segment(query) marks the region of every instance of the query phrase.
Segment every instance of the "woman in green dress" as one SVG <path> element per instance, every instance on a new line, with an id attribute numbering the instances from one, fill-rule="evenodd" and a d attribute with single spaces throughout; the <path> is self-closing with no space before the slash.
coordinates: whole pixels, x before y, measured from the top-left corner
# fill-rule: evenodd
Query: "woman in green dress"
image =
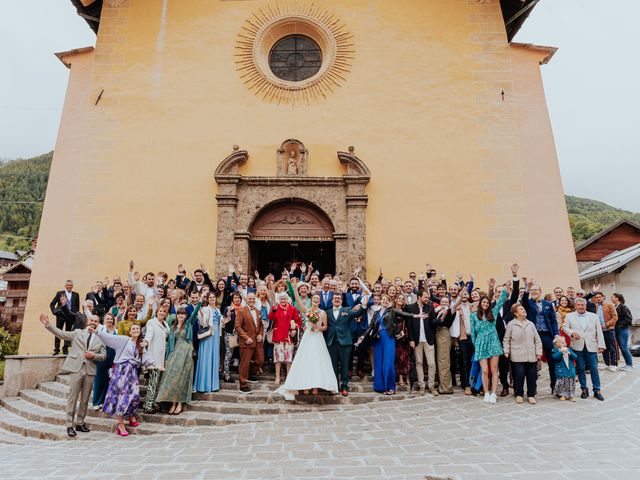
<path id="1" fill-rule="evenodd" d="M 176 314 L 166 318 L 170 328 L 168 340 L 166 369 L 159 387 L 156 402 L 171 402 L 172 405 L 168 413 L 177 415 L 182 412 L 182 403 L 191 403 L 193 374 L 193 325 L 197 318 L 202 302 L 202 297 L 188 319 L 186 308 L 179 308 Z"/>
<path id="2" fill-rule="evenodd" d="M 479 301 L 477 312 L 471 312 L 471 336 L 475 351 L 475 358 L 480 364 L 482 371 L 482 381 L 484 392 L 484 402 L 495 404 L 497 400 L 496 391 L 499 381 L 498 362 L 503 350 L 496 328 L 496 317 L 510 294 L 505 287 L 500 297 L 492 309 L 489 297 L 482 295 Z M 489 281 L 490 292 L 495 288 L 495 281 L 492 277 Z M 491 394 L 489 388 L 489 375 L 490 371 L 492 376 L 491 383 Z"/>

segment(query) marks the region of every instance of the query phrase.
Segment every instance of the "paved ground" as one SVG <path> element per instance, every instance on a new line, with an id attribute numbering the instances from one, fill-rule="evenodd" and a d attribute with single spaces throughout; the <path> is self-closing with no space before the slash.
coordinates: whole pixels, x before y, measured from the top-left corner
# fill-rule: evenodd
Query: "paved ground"
<path id="1" fill-rule="evenodd" d="M 494 406 L 485 405 L 479 398 L 466 397 L 457 390 L 455 395 L 434 399 L 427 397 L 300 416 L 283 416 L 272 422 L 216 428 L 199 427 L 181 435 L 121 438 L 106 434 L 96 441 L 53 442 L 28 440 L 22 445 L 0 443 L 0 478 L 5 480 L 35 478 L 147 479 L 302 478 L 383 478 L 536 479 L 599 479 L 636 480 L 640 478 L 640 369 L 629 373 L 601 372 L 606 400 L 603 404 L 591 398 L 573 403 L 556 401 L 544 387 L 537 406 L 516 405 L 512 398 L 502 399 Z"/>

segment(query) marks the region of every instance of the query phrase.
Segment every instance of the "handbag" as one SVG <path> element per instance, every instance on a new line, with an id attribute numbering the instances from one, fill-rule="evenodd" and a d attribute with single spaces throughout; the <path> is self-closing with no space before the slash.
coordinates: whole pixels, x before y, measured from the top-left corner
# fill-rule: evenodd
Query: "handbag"
<path id="1" fill-rule="evenodd" d="M 213 329 L 212 325 L 208 324 L 209 320 L 207 318 L 207 325 L 203 326 L 199 324 L 198 327 L 197 336 L 198 340 L 201 340 L 213 335 Z"/>
<path id="2" fill-rule="evenodd" d="M 213 335 L 213 329 L 211 325 L 206 325 L 208 326 L 199 326 L 197 334 L 197 338 L 200 340 L 206 338 Z"/>
<path id="3" fill-rule="evenodd" d="M 226 335 L 228 343 L 230 349 L 235 349 L 238 345 L 238 338 L 237 334 L 228 334 Z"/>

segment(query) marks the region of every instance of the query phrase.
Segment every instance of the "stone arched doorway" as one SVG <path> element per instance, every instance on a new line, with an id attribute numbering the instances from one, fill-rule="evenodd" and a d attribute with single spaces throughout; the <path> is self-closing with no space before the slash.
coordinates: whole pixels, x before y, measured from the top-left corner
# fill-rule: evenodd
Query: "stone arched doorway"
<path id="1" fill-rule="evenodd" d="M 254 218 L 249 229 L 250 236 L 249 251 L 249 272 L 257 270 L 262 273 L 273 272 L 280 272 L 293 261 L 313 263 L 314 268 L 322 272 L 335 272 L 335 229 L 329 217 L 318 207 L 302 199 L 288 199 L 274 202 L 261 209 Z"/>
<path id="2" fill-rule="evenodd" d="M 331 177 L 308 177 L 306 165 L 309 160 L 309 152 L 300 141 L 292 139 L 284 142 L 277 152 L 278 163 L 275 176 L 242 176 L 239 168 L 249 160 L 249 153 L 234 146 L 234 152 L 218 165 L 214 175 L 218 188 L 217 196 L 218 216 L 215 265 L 217 275 L 225 275 L 229 264 L 238 265 L 246 272 L 256 263 L 253 252 L 258 245 L 251 242 L 273 241 L 294 243 L 307 242 L 322 242 L 317 246 L 329 261 L 321 273 L 349 273 L 356 267 L 364 268 L 366 255 L 366 230 L 365 219 L 368 198 L 365 189 L 370 180 L 371 174 L 365 163 L 355 155 L 353 147 L 349 147 L 348 152 L 337 152 L 338 159 L 346 168 L 343 176 Z M 309 221 L 313 218 L 317 225 L 303 223 L 305 218 Z M 284 169 L 285 161 L 291 164 L 291 168 Z M 280 272 L 260 271 L 261 275 Z"/>

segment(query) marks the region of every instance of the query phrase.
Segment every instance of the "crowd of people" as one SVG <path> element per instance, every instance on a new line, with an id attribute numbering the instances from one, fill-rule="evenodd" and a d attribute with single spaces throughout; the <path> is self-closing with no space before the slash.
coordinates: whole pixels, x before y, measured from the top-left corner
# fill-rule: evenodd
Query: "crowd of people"
<path id="1" fill-rule="evenodd" d="M 378 277 L 372 284 L 361 277 L 359 268 L 350 278 L 317 272 L 311 265 L 293 261 L 279 276 L 242 273 L 241 268 L 228 265 L 228 275 L 213 282 L 203 264 L 190 275 L 181 264 L 174 279 L 164 272 L 140 274 L 131 260 L 126 281 L 118 277 L 97 282 L 82 302 L 70 279 L 49 304 L 56 323 L 43 313 L 39 319 L 54 336 L 54 354 L 67 354 L 63 369 L 71 374 L 67 414 L 67 435 L 90 431 L 84 420 L 91 390 L 94 408 L 118 419 L 116 434 L 127 437 L 125 418 L 132 427 L 138 426 L 137 412 L 180 414 L 195 392 L 216 392 L 221 382 L 236 383 L 231 371 L 237 371 L 239 391 L 246 395 L 266 370 L 274 372 L 277 393 L 292 401 L 296 395 L 318 395 L 320 391 L 349 396 L 349 381 L 361 381 L 371 374 L 375 393 L 395 395 L 398 384 L 432 396 L 453 394 L 458 382 L 465 395 L 482 395 L 484 403 L 493 404 L 513 391 L 516 403 L 524 403 L 525 389 L 528 403 L 536 404 L 539 370 L 547 362 L 551 392 L 560 400 L 574 401 L 577 375 L 582 399 L 590 398 L 586 375 L 590 374 L 593 397 L 604 401 L 600 383 L 598 356 L 601 352 L 605 367 L 613 371 L 633 368 L 628 346 L 631 314 L 621 293 L 613 293 L 609 304 L 597 284 L 588 294 L 581 289 L 557 287 L 547 296 L 533 280 L 519 277 L 519 265 L 512 265 L 510 280 L 500 283 L 491 277 L 483 290 L 472 275 L 466 281 L 459 272 L 451 283 L 428 264 L 423 274 L 410 273 L 407 279 Z M 146 374 L 146 395 L 140 398 L 139 377 Z M 619 351 L 625 366 L 618 367 Z"/>

